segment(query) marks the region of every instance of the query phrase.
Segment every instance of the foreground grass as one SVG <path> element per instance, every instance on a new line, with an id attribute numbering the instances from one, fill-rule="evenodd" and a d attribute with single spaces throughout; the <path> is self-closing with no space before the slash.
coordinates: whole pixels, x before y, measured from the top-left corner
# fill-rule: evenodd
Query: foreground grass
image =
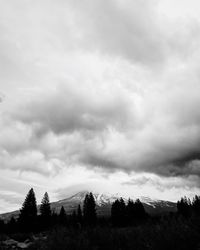
<path id="1" fill-rule="evenodd" d="M 42 250 L 89 250 L 135 250 L 133 249 L 142 250 L 174 250 L 196 250 L 200 249 L 200 222 L 196 219 L 185 220 L 181 219 L 176 219 L 174 220 L 164 220 L 157 223 L 150 223 L 136 227 L 118 228 L 114 228 L 106 226 L 93 228 L 84 228 L 80 229 L 61 227 L 57 227 L 48 232 L 46 240 L 37 244 L 35 249 Z"/>

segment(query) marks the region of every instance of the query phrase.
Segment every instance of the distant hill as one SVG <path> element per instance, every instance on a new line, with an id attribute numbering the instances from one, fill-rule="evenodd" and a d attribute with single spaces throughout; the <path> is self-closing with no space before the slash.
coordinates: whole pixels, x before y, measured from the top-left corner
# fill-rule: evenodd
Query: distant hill
<path id="1" fill-rule="evenodd" d="M 153 200 L 147 197 L 139 197 L 140 201 L 142 202 L 147 213 L 152 214 L 152 215 L 165 213 L 170 212 L 175 212 L 176 210 L 176 203 L 168 201 L 160 200 Z M 90 192 L 87 191 L 82 191 L 70 197 L 56 202 L 52 202 L 51 205 L 52 210 L 59 214 L 60 209 L 63 206 L 68 214 L 72 213 L 72 211 L 76 210 L 79 204 L 82 205 L 86 194 Z M 108 216 L 110 215 L 111 207 L 112 203 L 117 199 L 121 197 L 120 195 L 116 194 L 112 195 L 97 193 L 93 193 L 97 206 L 97 214 L 100 216 Z M 19 210 L 11 212 L 2 214 L 0 216 L 1 219 L 8 220 L 13 216 L 13 217 L 17 218 L 19 214 Z M 125 201 L 125 202 L 129 201 L 127 199 L 122 197 Z"/>

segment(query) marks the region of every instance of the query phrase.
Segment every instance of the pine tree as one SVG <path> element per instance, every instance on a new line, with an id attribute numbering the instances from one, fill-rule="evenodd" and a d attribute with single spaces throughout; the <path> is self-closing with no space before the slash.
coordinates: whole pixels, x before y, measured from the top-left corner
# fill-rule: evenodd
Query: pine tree
<path id="1" fill-rule="evenodd" d="M 50 224 L 51 218 L 51 209 L 49 199 L 48 193 L 46 191 L 44 195 L 44 196 L 41 202 L 40 211 L 42 221 L 43 225 L 44 226 L 48 226 Z"/>
<path id="2" fill-rule="evenodd" d="M 82 217 L 82 212 L 80 204 L 78 205 L 77 214 L 77 219 L 79 223 L 82 223 L 83 215 Z"/>
<path id="3" fill-rule="evenodd" d="M 122 197 L 121 199 L 117 199 L 112 205 L 111 210 L 111 218 L 113 226 L 123 226 L 132 225 L 136 223 L 140 222 L 147 218 L 147 214 L 145 211 L 143 204 L 141 203 L 139 199 L 137 199 L 134 203 L 130 198 L 128 201 L 127 206 L 125 203 Z"/>
<path id="4" fill-rule="evenodd" d="M 96 211 L 96 205 L 94 197 L 92 193 L 91 192 L 89 196 L 90 200 L 90 210 L 91 216 L 90 214 L 91 219 L 91 223 L 94 224 L 96 223 L 97 216 Z"/>
<path id="5" fill-rule="evenodd" d="M 189 217 L 191 214 L 191 203 L 190 199 L 189 199 L 185 196 L 183 197 L 182 197 L 180 201 L 177 202 L 177 207 L 178 213 L 184 217 Z"/>
<path id="6" fill-rule="evenodd" d="M 134 223 L 135 219 L 135 205 L 133 201 L 134 200 L 129 199 L 126 207 L 126 211 L 127 221 L 129 225 L 132 225 Z"/>
<path id="7" fill-rule="evenodd" d="M 118 208 L 119 212 L 118 210 L 119 215 L 118 222 L 119 226 L 124 226 L 126 223 L 126 205 L 122 197 L 121 199 L 120 197 L 119 202 L 119 206 Z"/>
<path id="8" fill-rule="evenodd" d="M 51 209 L 49 199 L 48 193 L 46 191 L 44 195 L 44 196 L 41 202 L 40 211 L 41 216 L 48 217 L 52 216 L 51 215 Z"/>
<path id="9" fill-rule="evenodd" d="M 194 199 L 193 197 L 192 207 L 193 211 L 194 211 L 195 215 L 200 215 L 200 196 L 195 195 Z"/>
<path id="10" fill-rule="evenodd" d="M 59 223 L 63 225 L 67 224 L 66 223 L 67 217 L 66 212 L 63 206 L 62 206 L 60 210 L 59 217 Z"/>
<path id="11" fill-rule="evenodd" d="M 84 201 L 83 208 L 83 212 L 84 222 L 88 225 L 95 225 L 96 223 L 97 216 L 96 213 L 96 205 L 94 197 L 92 193 L 88 193 L 90 194 L 86 194 Z"/>
<path id="12" fill-rule="evenodd" d="M 76 225 L 77 223 L 77 215 L 76 210 L 73 210 L 71 216 L 71 220 L 73 225 Z"/>
<path id="13" fill-rule="evenodd" d="M 144 220 L 145 219 L 147 215 L 145 211 L 144 207 L 142 203 L 139 199 L 137 199 L 134 204 L 135 208 L 134 210 L 135 212 L 135 216 L 138 221 Z"/>
<path id="14" fill-rule="evenodd" d="M 124 201 L 123 198 L 119 198 L 121 199 L 117 199 L 112 205 L 111 210 L 111 219 L 114 226 L 124 226 L 126 223 L 126 206 Z"/>
<path id="15" fill-rule="evenodd" d="M 111 208 L 111 219 L 113 226 L 119 226 L 120 222 L 120 215 L 121 217 L 120 208 L 120 202 L 118 199 L 114 201 Z"/>
<path id="16" fill-rule="evenodd" d="M 24 202 L 20 211 L 19 220 L 19 222 L 23 230 L 34 230 L 34 227 L 36 223 L 37 215 L 37 207 L 35 195 L 33 188 L 31 188 L 28 193 L 26 197 Z"/>
<path id="17" fill-rule="evenodd" d="M 4 220 L 0 219 L 0 234 L 4 232 L 5 230 L 5 225 Z"/>

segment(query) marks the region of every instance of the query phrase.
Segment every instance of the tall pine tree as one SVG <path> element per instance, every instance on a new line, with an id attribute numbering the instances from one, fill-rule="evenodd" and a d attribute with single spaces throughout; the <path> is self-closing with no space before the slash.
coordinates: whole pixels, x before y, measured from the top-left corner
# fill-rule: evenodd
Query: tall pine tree
<path id="1" fill-rule="evenodd" d="M 193 211 L 195 214 L 196 215 L 198 215 L 199 217 L 200 213 L 200 196 L 195 195 L 194 199 L 193 197 L 192 207 Z"/>
<path id="2" fill-rule="evenodd" d="M 186 218 L 190 216 L 191 214 L 191 203 L 190 199 L 189 199 L 185 196 L 183 197 L 182 197 L 180 201 L 177 202 L 177 209 L 178 213 L 184 217 L 186 217 Z"/>
<path id="3" fill-rule="evenodd" d="M 82 213 L 82 212 L 80 204 L 78 205 L 77 214 L 77 219 L 79 223 L 82 223 L 82 218 L 83 220 L 82 216 L 83 218 Z"/>
<path id="4" fill-rule="evenodd" d="M 59 217 L 59 223 L 63 225 L 65 225 L 67 221 L 67 217 L 66 212 L 63 206 L 62 206 L 60 210 Z"/>
<path id="5" fill-rule="evenodd" d="M 83 208 L 83 212 L 84 222 L 88 225 L 95 225 L 96 223 L 97 216 L 96 213 L 96 205 L 94 197 L 92 193 L 91 192 L 88 194 L 86 194 L 84 201 Z"/>
<path id="6" fill-rule="evenodd" d="M 20 211 L 19 220 L 20 225 L 22 228 L 22 229 L 27 231 L 34 230 L 35 228 L 37 216 L 37 205 L 35 195 L 33 188 L 31 188 L 28 193 L 26 197 L 24 202 Z"/>
<path id="7" fill-rule="evenodd" d="M 111 210 L 111 216 L 112 224 L 115 226 L 124 226 L 126 222 L 126 206 L 124 201 L 123 198 L 119 198 L 121 199 L 117 199 L 112 205 Z"/>
<path id="8" fill-rule="evenodd" d="M 44 196 L 41 202 L 40 211 L 41 218 L 42 220 L 43 226 L 48 226 L 51 220 L 51 209 L 49 199 L 48 193 L 46 191 L 44 195 Z"/>

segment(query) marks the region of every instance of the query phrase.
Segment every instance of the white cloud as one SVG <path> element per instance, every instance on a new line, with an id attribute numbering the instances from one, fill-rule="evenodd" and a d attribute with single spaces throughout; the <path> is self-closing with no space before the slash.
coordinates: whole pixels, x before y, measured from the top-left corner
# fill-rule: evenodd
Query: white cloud
<path id="1" fill-rule="evenodd" d="M 0 166 L 2 171 L 11 171 L 16 176 L 20 173 L 27 178 L 33 176 L 33 183 L 38 184 L 38 175 L 45 183 L 54 177 L 60 184 L 59 188 L 53 181 L 54 189 L 65 187 L 63 177 L 72 170 L 70 185 L 76 185 L 80 182 L 89 181 L 91 171 L 100 177 L 99 169 L 109 175 L 117 175 L 117 171 L 131 172 L 139 174 L 143 173 L 161 176 L 170 182 L 170 178 L 179 178 L 180 183 L 186 183 L 185 176 L 189 176 L 197 189 L 199 188 L 195 178 L 199 178 L 200 113 L 198 108 L 200 104 L 199 65 L 200 52 L 198 47 L 200 31 L 198 10 L 199 4 L 194 0 L 188 5 L 187 1 L 155 1 L 147 2 L 143 0 L 129 1 L 105 1 L 95 0 L 91 2 L 87 0 L 65 1 L 9 1 L 0 0 L 0 29 L 1 33 L 0 46 L 0 64 L 2 71 L 0 75 L 0 89 L 5 97 L 0 99 Z M 151 186 L 155 193 L 158 186 L 163 186 L 166 197 L 172 198 L 174 191 L 169 191 L 165 182 L 146 182 L 145 187 Z M 80 166 L 84 169 L 83 179 L 76 180 Z M 121 185 L 118 181 L 115 190 Z M 127 176 L 123 182 L 130 181 Z M 141 181 L 137 178 L 138 186 Z"/>

